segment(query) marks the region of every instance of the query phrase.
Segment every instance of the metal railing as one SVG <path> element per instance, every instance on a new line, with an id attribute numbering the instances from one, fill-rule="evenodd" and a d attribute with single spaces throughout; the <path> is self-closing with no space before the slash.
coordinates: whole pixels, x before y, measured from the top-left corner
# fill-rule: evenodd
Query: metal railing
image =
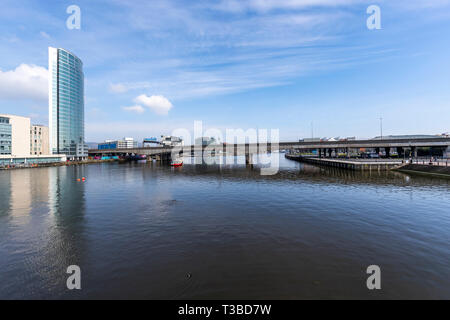
<path id="1" fill-rule="evenodd" d="M 432 157 L 434 158 L 416 158 L 407 160 L 409 163 L 414 164 L 427 165 L 442 166 L 446 167 L 450 166 L 450 159 L 444 158 L 438 158 Z"/>

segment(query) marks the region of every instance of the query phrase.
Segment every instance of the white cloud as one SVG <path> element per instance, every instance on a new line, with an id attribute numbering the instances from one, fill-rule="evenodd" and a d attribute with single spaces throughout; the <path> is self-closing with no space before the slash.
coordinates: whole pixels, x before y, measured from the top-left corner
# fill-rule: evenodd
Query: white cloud
<path id="1" fill-rule="evenodd" d="M 144 113 L 145 111 L 145 109 L 140 105 L 134 105 L 136 106 L 123 107 L 122 109 L 129 112 L 134 112 L 140 114 Z"/>
<path id="2" fill-rule="evenodd" d="M 249 0 L 245 1 L 239 0 L 224 0 L 219 4 L 218 8 L 225 11 L 237 12 L 242 11 L 248 10 L 263 11 L 268 11 L 278 9 L 301 9 L 309 7 L 331 7 L 353 5 L 351 4 L 368 2 L 368 0 Z"/>
<path id="3" fill-rule="evenodd" d="M 48 70 L 42 67 L 33 65 L 22 64 L 15 69 L 16 70 L 4 71 L 0 70 L 0 99 L 17 100 L 32 100 L 41 102 L 48 100 Z"/>
<path id="4" fill-rule="evenodd" d="M 170 110 L 171 110 L 173 106 L 171 102 L 166 98 L 163 96 L 154 95 L 150 96 L 144 94 L 139 96 L 134 100 L 137 104 L 146 106 L 147 107 L 157 114 L 162 115 L 167 115 Z"/>
<path id="5" fill-rule="evenodd" d="M 109 89 L 111 92 L 116 93 L 124 93 L 128 91 L 128 89 L 124 84 L 120 84 L 121 83 L 117 84 L 110 84 Z"/>

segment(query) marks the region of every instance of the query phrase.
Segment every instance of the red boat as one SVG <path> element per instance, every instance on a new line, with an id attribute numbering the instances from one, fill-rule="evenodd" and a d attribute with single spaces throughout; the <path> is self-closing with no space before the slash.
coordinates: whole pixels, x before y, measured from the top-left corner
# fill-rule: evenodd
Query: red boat
<path id="1" fill-rule="evenodd" d="M 183 161 L 180 159 L 176 159 L 178 160 L 174 160 L 171 162 L 171 166 L 176 167 L 184 166 L 183 165 Z"/>

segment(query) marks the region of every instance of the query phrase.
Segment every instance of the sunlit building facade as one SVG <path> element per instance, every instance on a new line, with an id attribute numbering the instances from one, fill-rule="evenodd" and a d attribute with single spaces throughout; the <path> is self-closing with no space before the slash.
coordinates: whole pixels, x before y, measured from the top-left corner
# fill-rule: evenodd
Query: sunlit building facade
<path id="1" fill-rule="evenodd" d="M 49 128 L 50 150 L 53 154 L 65 154 L 69 160 L 80 160 L 87 158 L 87 146 L 84 140 L 84 77 L 82 61 L 76 56 L 67 50 L 49 47 Z"/>
<path id="2" fill-rule="evenodd" d="M 31 125 L 31 129 L 30 133 L 31 137 L 30 145 L 31 149 L 31 154 L 34 155 L 46 155 L 50 154 L 49 145 L 49 128 L 45 126 L 41 125 Z"/>
<path id="3" fill-rule="evenodd" d="M 26 117 L 19 116 L 7 114 L 0 114 L 0 154 L 3 155 L 26 156 L 30 156 L 30 134 L 31 122 L 30 118 Z"/>

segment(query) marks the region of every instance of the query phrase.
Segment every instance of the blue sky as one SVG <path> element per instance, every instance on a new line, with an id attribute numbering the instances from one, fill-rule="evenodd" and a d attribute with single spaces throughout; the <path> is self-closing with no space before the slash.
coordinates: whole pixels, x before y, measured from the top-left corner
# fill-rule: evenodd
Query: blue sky
<path id="1" fill-rule="evenodd" d="M 384 134 L 436 134 L 450 131 L 450 0 L 414 0 L 378 1 L 356 0 L 231 0 L 189 1 L 171 0 L 127 1 L 123 0 L 47 1 L 3 0 L 0 16 L 0 112 L 31 116 L 33 122 L 46 124 L 48 120 L 46 72 L 48 61 L 47 46 L 61 47 L 73 52 L 83 60 L 85 76 L 86 141 L 93 141 L 130 136 L 137 138 L 167 134 L 178 128 L 192 129 L 194 120 L 202 120 L 205 128 L 255 128 L 280 129 L 281 141 L 311 136 L 311 121 L 314 128 L 314 137 L 342 136 L 372 137 L 379 134 L 379 117 L 383 116 Z M 372 4 L 380 5 L 382 30 L 368 30 L 366 8 Z M 68 30 L 66 7 L 74 4 L 81 8 L 81 30 Z"/>

